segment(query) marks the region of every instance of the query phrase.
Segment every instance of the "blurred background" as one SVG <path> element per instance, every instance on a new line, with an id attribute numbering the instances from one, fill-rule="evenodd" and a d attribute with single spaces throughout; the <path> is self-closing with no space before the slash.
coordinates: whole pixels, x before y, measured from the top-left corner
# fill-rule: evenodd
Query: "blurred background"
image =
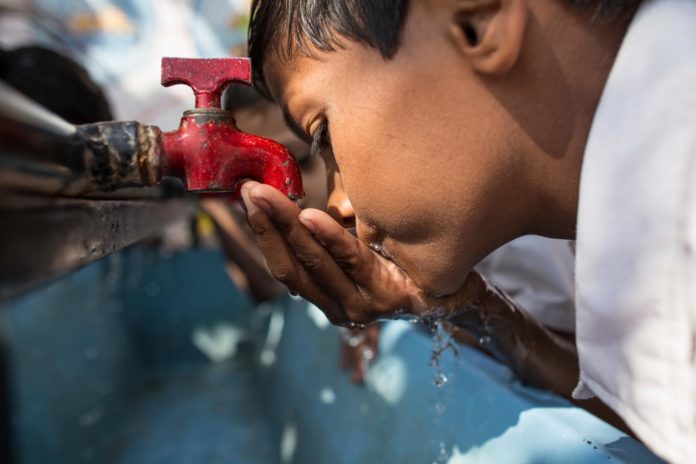
<path id="1" fill-rule="evenodd" d="M 270 277 L 247 229 L 239 206 L 228 199 L 188 195 L 176 181 L 152 187 L 75 195 L 51 188 L 70 163 L 34 162 L 33 152 L 63 153 L 54 136 L 77 125 L 109 120 L 129 120 L 175 130 L 183 112 L 193 107 L 192 91 L 183 85 L 164 89 L 160 84 L 162 56 L 200 58 L 244 56 L 250 4 L 248 0 L 0 0 L 0 141 L 0 422 L 0 463 L 287 463 L 658 462 L 641 444 L 597 418 L 554 395 L 521 385 L 509 370 L 470 344 L 459 344 L 440 326 L 428 330 L 406 321 L 390 321 L 363 332 L 340 332 L 312 304 L 290 295 Z M 286 127 L 280 110 L 248 89 L 235 88 L 222 101 L 242 129 L 284 142 L 300 162 L 306 193 L 303 206 L 323 207 L 327 198 L 323 162 L 307 156 L 307 144 Z M 27 116 L 31 120 L 29 136 L 23 133 Z"/>
<path id="2" fill-rule="evenodd" d="M 169 129 L 177 126 L 182 113 L 192 106 L 190 89 L 180 86 L 165 90 L 160 84 L 160 60 L 162 56 L 197 57 L 246 56 L 246 35 L 250 0 L 69 0 L 5 1 L 1 2 L 0 43 L 5 50 L 28 44 L 46 46 L 84 65 L 92 77 L 104 90 L 111 105 L 115 119 L 141 121 Z"/>

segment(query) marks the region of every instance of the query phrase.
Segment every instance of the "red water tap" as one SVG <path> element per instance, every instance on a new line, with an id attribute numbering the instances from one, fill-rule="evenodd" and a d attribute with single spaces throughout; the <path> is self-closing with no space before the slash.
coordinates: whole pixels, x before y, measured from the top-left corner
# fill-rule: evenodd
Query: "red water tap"
<path id="1" fill-rule="evenodd" d="M 302 181 L 298 164 L 286 147 L 272 140 L 240 131 L 230 112 L 222 110 L 220 101 L 222 93 L 228 84 L 234 82 L 251 85 L 250 61 L 244 58 L 201 59 L 162 58 L 162 85 L 166 87 L 177 84 L 185 84 L 191 87 L 195 94 L 195 109 L 184 112 L 179 129 L 162 134 L 166 158 L 161 165 L 162 174 L 183 178 L 189 191 L 204 192 L 227 192 L 238 198 L 240 180 L 251 179 L 274 186 L 293 200 L 303 197 Z"/>

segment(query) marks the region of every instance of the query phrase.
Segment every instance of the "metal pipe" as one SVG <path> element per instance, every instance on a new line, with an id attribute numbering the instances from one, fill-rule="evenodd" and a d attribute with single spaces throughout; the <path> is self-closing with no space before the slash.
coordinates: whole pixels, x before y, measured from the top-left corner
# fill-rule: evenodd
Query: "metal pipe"
<path id="1" fill-rule="evenodd" d="M 13 88 L 4 82 L 0 81 L 0 118 L 11 121 L 15 123 L 36 131 L 39 133 L 62 139 L 71 138 L 76 132 L 76 128 L 72 125 L 35 102 Z"/>
<path id="2" fill-rule="evenodd" d="M 4 164 L 12 163 L 20 168 L 28 161 L 44 163 L 42 169 L 55 170 L 60 167 L 73 173 L 81 173 L 84 169 L 84 164 L 81 155 L 81 144 L 76 137 L 77 131 L 76 127 L 52 113 L 0 80 L 0 138 L 2 142 L 0 155 L 2 155 Z M 24 169 L 31 169 L 25 165 Z"/>

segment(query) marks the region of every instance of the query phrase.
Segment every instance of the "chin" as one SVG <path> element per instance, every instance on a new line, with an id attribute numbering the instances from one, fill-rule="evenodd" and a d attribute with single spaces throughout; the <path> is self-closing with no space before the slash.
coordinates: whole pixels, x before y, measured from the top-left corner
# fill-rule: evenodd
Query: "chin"
<path id="1" fill-rule="evenodd" d="M 420 289 L 431 297 L 440 298 L 448 296 L 457 292 L 462 286 L 465 279 L 453 279 L 451 273 L 445 276 L 441 276 L 436 273 L 433 273 L 427 276 L 413 276 L 413 280 Z"/>

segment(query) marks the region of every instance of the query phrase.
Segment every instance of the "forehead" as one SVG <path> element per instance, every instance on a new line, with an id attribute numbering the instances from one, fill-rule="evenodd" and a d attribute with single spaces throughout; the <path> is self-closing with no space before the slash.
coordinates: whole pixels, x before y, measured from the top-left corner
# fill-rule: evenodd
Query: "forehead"
<path id="1" fill-rule="evenodd" d="M 311 89 L 316 89 L 321 78 L 317 72 L 320 68 L 319 64 L 329 58 L 315 53 L 311 55 L 297 52 L 290 56 L 285 56 L 271 49 L 264 63 L 263 72 L 268 89 L 272 97 L 286 112 L 291 101 L 306 93 L 311 93 Z"/>
<path id="2" fill-rule="evenodd" d="M 352 108 L 355 99 L 361 96 L 370 89 L 375 90 L 397 72 L 402 73 L 405 68 L 399 68 L 393 60 L 386 60 L 377 49 L 358 42 L 346 40 L 345 44 L 333 51 L 311 50 L 307 53 L 298 53 L 289 58 L 273 53 L 269 55 L 264 64 L 264 75 L 268 90 L 275 101 L 295 116 L 308 109 L 329 113 L 336 109 L 335 105 L 347 105 Z"/>

